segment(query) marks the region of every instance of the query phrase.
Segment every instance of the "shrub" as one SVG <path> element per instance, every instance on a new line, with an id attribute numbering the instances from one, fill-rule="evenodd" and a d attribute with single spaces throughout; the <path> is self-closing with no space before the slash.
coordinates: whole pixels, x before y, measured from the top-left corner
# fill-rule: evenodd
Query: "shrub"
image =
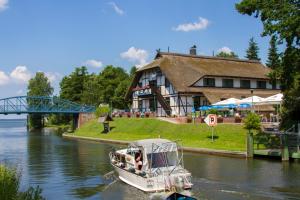
<path id="1" fill-rule="evenodd" d="M 253 113 L 249 113 L 245 119 L 244 120 L 244 128 L 248 130 L 249 130 L 249 132 L 252 130 L 260 130 L 261 125 L 260 118 L 257 114 Z"/>
<path id="2" fill-rule="evenodd" d="M 17 199 L 18 195 L 19 185 L 19 180 L 20 178 L 15 169 L 9 169 L 3 165 L 0 165 L 0 199 L 4 200 Z"/>
<path id="3" fill-rule="evenodd" d="M 42 189 L 37 186 L 36 188 L 30 187 L 27 191 L 23 192 L 19 192 L 20 178 L 20 176 L 16 169 L 9 169 L 9 168 L 5 166 L 0 164 L 0 199 L 3 200 L 44 200 L 44 199 L 41 194 L 42 193 Z"/>
<path id="4" fill-rule="evenodd" d="M 95 112 L 96 117 L 102 117 L 109 114 L 110 110 L 109 106 L 107 105 L 102 105 L 98 107 Z"/>
<path id="5" fill-rule="evenodd" d="M 218 114 L 218 110 L 216 109 L 210 109 L 208 112 L 208 114 L 216 114 L 217 115 Z"/>

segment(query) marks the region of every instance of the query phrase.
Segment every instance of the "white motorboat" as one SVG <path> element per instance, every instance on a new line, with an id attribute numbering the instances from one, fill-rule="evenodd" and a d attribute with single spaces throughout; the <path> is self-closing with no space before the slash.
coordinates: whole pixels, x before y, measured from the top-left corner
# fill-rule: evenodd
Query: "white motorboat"
<path id="1" fill-rule="evenodd" d="M 120 179 L 126 183 L 146 192 L 175 191 L 185 189 L 189 189 L 192 187 L 191 178 L 191 173 L 184 169 L 183 160 L 183 154 L 181 150 L 179 154 L 177 143 L 164 139 L 146 139 L 133 142 L 125 149 L 118 150 L 114 152 L 110 152 L 110 160 L 112 165 L 118 173 Z"/>

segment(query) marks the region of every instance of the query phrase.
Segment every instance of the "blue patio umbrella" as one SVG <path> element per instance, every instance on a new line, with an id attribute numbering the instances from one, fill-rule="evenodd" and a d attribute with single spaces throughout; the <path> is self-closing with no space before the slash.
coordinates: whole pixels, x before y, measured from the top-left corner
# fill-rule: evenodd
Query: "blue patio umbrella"
<path id="1" fill-rule="evenodd" d="M 222 105 L 212 105 L 211 108 L 216 109 L 221 109 L 226 108 Z"/>
<path id="2" fill-rule="evenodd" d="M 252 105 L 245 103 L 240 104 L 238 107 L 241 108 L 250 108 L 251 106 Z"/>
<path id="3" fill-rule="evenodd" d="M 200 109 L 201 111 L 205 111 L 211 109 L 211 106 L 201 106 Z"/>

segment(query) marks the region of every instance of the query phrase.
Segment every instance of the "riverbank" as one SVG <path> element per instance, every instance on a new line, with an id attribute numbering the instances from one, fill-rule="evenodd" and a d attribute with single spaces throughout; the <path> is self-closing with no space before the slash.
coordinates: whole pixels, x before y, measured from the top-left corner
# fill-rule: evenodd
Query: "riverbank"
<path id="1" fill-rule="evenodd" d="M 211 150 L 222 151 L 245 152 L 246 136 L 246 132 L 240 124 L 220 124 L 214 128 L 214 141 L 211 140 L 211 128 L 204 124 L 174 124 L 155 119 L 147 118 L 142 119 L 140 118 L 114 118 L 114 122 L 110 122 L 111 130 L 108 134 L 103 134 L 103 125 L 95 120 L 90 121 L 75 131 L 74 136 L 84 137 L 88 138 L 104 140 L 111 140 L 128 142 L 136 140 L 152 138 L 157 138 L 159 137 L 171 140 L 177 140 L 181 141 L 182 145 L 187 148 L 198 148 Z"/>
<path id="2" fill-rule="evenodd" d="M 219 150 L 209 149 L 205 148 L 201 148 L 185 147 L 184 146 L 180 148 L 181 151 L 181 149 L 185 152 L 197 153 L 213 155 L 224 156 L 240 158 L 245 158 L 247 153 L 239 151 Z M 62 136 L 65 138 L 69 139 L 82 140 L 92 141 L 96 142 L 113 144 L 124 145 L 124 146 L 129 144 L 131 142 L 129 141 L 116 140 L 106 139 L 96 138 L 80 136 L 75 135 L 68 133 L 64 133 Z"/>

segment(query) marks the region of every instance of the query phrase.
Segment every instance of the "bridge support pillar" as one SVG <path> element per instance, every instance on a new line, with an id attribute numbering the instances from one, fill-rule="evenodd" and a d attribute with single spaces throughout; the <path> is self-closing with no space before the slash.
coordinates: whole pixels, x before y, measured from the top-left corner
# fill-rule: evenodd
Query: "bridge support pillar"
<path id="1" fill-rule="evenodd" d="M 247 158 L 253 158 L 254 152 L 254 146 L 253 137 L 253 133 L 249 131 L 247 134 Z"/>
<path id="2" fill-rule="evenodd" d="M 282 134 L 284 135 L 281 135 L 282 148 L 281 153 L 282 161 L 289 161 L 289 155 L 288 142 L 288 138 L 287 134 Z"/>
<path id="3" fill-rule="evenodd" d="M 79 114 L 73 114 L 73 125 L 72 129 L 73 131 L 77 129 L 78 127 Z"/>

